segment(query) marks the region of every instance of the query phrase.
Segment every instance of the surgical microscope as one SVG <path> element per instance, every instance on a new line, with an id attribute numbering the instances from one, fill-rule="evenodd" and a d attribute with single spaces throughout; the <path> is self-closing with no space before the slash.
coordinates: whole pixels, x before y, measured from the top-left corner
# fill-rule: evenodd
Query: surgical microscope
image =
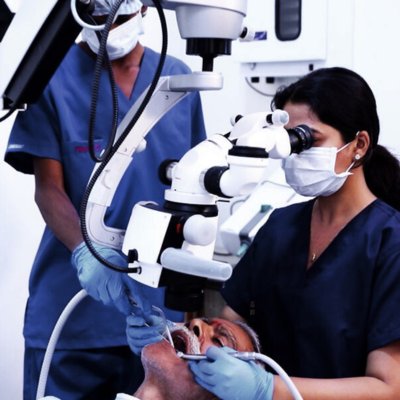
<path id="1" fill-rule="evenodd" d="M 191 150 L 180 160 L 167 160 L 160 167 L 160 179 L 172 187 L 165 192 L 165 201 L 163 205 L 146 202 L 135 205 L 127 228 L 122 230 L 104 225 L 104 217 L 119 182 L 135 154 L 145 149 L 145 137 L 155 123 L 176 104 L 193 90 L 217 90 L 222 88 L 222 75 L 213 71 L 213 59 L 220 54 L 230 54 L 230 42 L 251 30 L 242 28 L 246 9 L 244 1 L 219 2 L 217 7 L 210 2 L 195 2 L 189 5 L 182 5 L 182 1 L 165 2 L 163 6 L 175 8 L 181 36 L 187 40 L 187 53 L 202 56 L 204 70 L 187 75 L 162 77 L 148 103 L 132 129 L 128 127 L 147 93 L 132 107 L 118 128 L 117 135 L 118 147 L 112 155 L 104 168 L 94 171 L 87 196 L 84 200 L 81 212 L 82 229 L 88 248 L 91 241 L 117 249 L 122 249 L 128 259 L 129 269 L 125 271 L 134 279 L 152 287 L 166 287 L 165 305 L 170 308 L 183 311 L 197 311 L 202 309 L 205 287 L 217 288 L 230 277 L 233 268 L 229 263 L 213 260 L 218 221 L 217 199 L 221 197 L 231 197 L 251 192 L 260 180 L 269 158 L 283 159 L 293 152 L 299 152 L 312 146 L 312 133 L 304 125 L 288 131 L 283 127 L 288 121 L 288 115 L 279 109 L 271 113 L 258 113 L 236 117 L 231 133 L 224 135 L 214 135 Z M 130 132 L 122 137 L 121 131 Z"/>
<path id="2" fill-rule="evenodd" d="M 187 44 L 186 53 L 199 56 L 203 59 L 202 70 L 191 74 L 159 77 L 153 86 L 146 90 L 118 126 L 113 147 L 108 157 L 96 165 L 84 196 L 81 212 L 81 226 L 85 241 L 95 257 L 99 259 L 92 242 L 121 250 L 126 254 L 129 266 L 125 269 L 107 264 L 107 260 L 100 259 L 105 265 L 129 274 L 132 278 L 152 287 L 166 286 L 165 305 L 170 308 L 185 311 L 201 310 L 205 287 L 217 287 L 231 276 L 232 266 L 225 262 L 213 260 L 218 220 L 217 199 L 250 193 L 261 179 L 269 158 L 282 159 L 294 152 L 299 152 L 311 146 L 313 136 L 305 125 L 288 131 L 283 127 L 288 121 L 287 113 L 279 110 L 269 113 L 258 113 L 236 117 L 231 132 L 225 135 L 214 135 L 191 150 L 180 160 L 167 160 L 160 167 L 160 179 L 172 186 L 165 193 L 165 204 L 139 203 L 134 207 L 128 226 L 123 230 L 107 226 L 104 222 L 106 211 L 125 172 L 137 153 L 145 150 L 145 137 L 161 117 L 192 91 L 219 90 L 223 85 L 222 74 L 213 71 L 213 61 L 217 56 L 230 54 L 233 39 L 251 40 L 252 31 L 243 25 L 248 0 L 144 0 L 142 4 L 175 11 L 180 34 Z M 27 1 L 13 18 L 0 44 L 0 68 L 2 72 L 0 79 L 0 108 L 11 112 L 35 101 L 85 23 L 85 14 L 89 13 L 94 0 L 46 0 L 39 6 Z"/>
<path id="3" fill-rule="evenodd" d="M 81 212 L 82 232 L 88 246 L 96 256 L 92 241 L 121 250 L 127 255 L 129 267 L 123 270 L 136 280 L 153 287 L 166 286 L 165 306 L 184 311 L 198 310 L 202 307 L 204 290 L 208 284 L 222 283 L 230 277 L 232 270 L 231 264 L 212 260 L 217 232 L 218 212 L 216 204 L 218 198 L 235 196 L 251 192 L 259 181 L 270 158 L 281 159 L 309 148 L 313 141 L 311 130 L 306 125 L 287 130 L 288 114 L 278 109 L 271 113 L 257 113 L 236 117 L 230 132 L 224 135 L 213 135 L 186 153 L 181 160 L 166 160 L 160 167 L 160 179 L 171 184 L 165 193 L 165 203 L 160 205 L 144 201 L 135 205 L 127 228 L 122 230 L 104 225 L 104 217 L 120 181 L 136 153 L 145 150 L 145 137 L 161 117 L 192 91 L 222 89 L 222 75 L 213 71 L 214 57 L 231 54 L 231 41 L 248 38 L 250 30 L 244 27 L 243 21 L 246 14 L 247 0 L 166 0 L 156 1 L 144 0 L 142 4 L 175 11 L 181 37 L 187 41 L 187 54 L 199 55 L 203 59 L 202 71 L 186 75 L 166 76 L 157 79 L 154 86 L 145 91 L 118 126 L 112 151 L 104 161 L 96 165 L 90 180 Z M 6 110 L 6 117 L 36 100 L 80 31 L 84 14 L 89 12 L 93 0 L 42 0 L 39 5 L 35 2 L 25 2 L 17 14 L 7 21 L 8 26 L 0 44 L 0 110 Z"/>

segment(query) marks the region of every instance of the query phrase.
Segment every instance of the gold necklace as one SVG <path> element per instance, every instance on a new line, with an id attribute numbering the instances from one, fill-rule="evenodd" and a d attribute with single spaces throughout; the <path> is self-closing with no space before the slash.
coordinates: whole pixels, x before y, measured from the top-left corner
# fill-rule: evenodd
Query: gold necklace
<path id="1" fill-rule="evenodd" d="M 317 254 L 314 252 L 312 252 L 311 255 L 311 261 L 309 262 L 314 263 L 317 257 Z"/>

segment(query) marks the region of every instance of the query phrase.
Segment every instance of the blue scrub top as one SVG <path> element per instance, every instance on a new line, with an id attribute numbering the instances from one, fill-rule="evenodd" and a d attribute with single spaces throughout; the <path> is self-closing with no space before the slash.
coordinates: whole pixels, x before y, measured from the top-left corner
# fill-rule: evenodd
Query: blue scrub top
<path id="1" fill-rule="evenodd" d="M 95 60 L 75 44 L 68 53 L 39 100 L 25 111 L 18 114 L 10 138 L 5 160 L 18 170 L 29 174 L 33 173 L 33 156 L 58 160 L 63 164 L 66 191 L 75 207 L 79 210 L 81 199 L 94 166 L 88 151 L 88 127 L 91 92 Z M 152 200 L 162 204 L 166 187 L 159 182 L 158 167 L 164 159 L 179 159 L 192 147 L 206 138 L 199 93 L 192 93 L 165 115 L 146 137 L 147 145 L 146 151 L 136 154 L 119 185 L 112 203 L 107 212 L 106 225 L 125 230 L 134 204 L 143 200 Z M 29 282 L 29 297 L 25 317 L 24 334 L 27 346 L 45 348 L 54 325 L 67 303 L 81 288 L 70 260 L 71 255 L 68 249 L 56 239 L 51 230 L 46 226 L 32 269 Z M 126 345 L 125 317 L 113 308 L 87 297 L 79 305 L 68 320 L 57 345 L 58 349 L 69 349 Z M 149 48 L 145 48 L 140 70 L 132 95 L 129 99 L 118 89 L 119 115 L 120 121 L 140 95 L 151 83 L 160 55 Z M 112 112 L 111 90 L 107 72 L 103 71 L 101 78 L 95 133 L 96 146 L 101 149 L 105 146 L 111 130 Z M 189 73 L 189 69 L 182 61 L 167 55 L 162 75 L 171 75 Z M 147 293 L 153 304 L 163 307 L 164 290 L 147 287 Z M 167 318 L 181 321 L 183 313 L 166 310 Z"/>
<path id="2" fill-rule="evenodd" d="M 400 339 L 400 213 L 380 200 L 376 200 L 350 221 L 315 262 L 311 268 L 307 269 L 312 201 L 275 210 L 267 222 L 258 233 L 248 251 L 237 265 L 232 276 L 223 289 L 223 295 L 229 306 L 248 321 L 260 336 L 263 353 L 273 358 L 292 376 L 319 378 L 335 378 L 365 375 L 366 360 L 369 352 Z"/>

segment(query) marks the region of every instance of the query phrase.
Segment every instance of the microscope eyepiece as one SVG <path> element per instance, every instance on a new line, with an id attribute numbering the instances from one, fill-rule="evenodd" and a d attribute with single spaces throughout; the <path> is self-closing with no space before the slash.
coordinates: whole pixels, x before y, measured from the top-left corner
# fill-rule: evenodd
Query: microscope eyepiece
<path id="1" fill-rule="evenodd" d="M 289 137 L 291 149 L 291 153 L 299 153 L 310 148 L 314 142 L 314 138 L 312 133 L 312 129 L 306 125 L 299 125 L 295 127 L 287 130 Z"/>

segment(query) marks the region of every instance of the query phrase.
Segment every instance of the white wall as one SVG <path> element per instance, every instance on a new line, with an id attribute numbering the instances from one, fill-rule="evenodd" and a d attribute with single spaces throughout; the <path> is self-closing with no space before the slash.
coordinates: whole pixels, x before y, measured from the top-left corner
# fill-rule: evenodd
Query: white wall
<path id="1" fill-rule="evenodd" d="M 366 78 L 376 94 L 382 125 L 381 142 L 400 154 L 400 137 L 397 133 L 398 128 L 397 107 L 400 90 L 400 52 L 397 45 L 400 40 L 400 35 L 397 30 L 397 19 L 400 14 L 400 3 L 396 0 L 329 0 L 328 29 L 328 65 L 340 65 L 352 67 Z M 0 160 L 0 180 L 1 184 L 0 213 L 1 220 L 0 239 L 1 268 L 0 291 L 0 375 L 1 398 L 17 400 L 21 399 L 23 350 L 22 328 L 24 307 L 27 294 L 27 281 L 31 263 L 43 226 L 42 221 L 33 201 L 33 178 L 17 173 Z M 269 106 L 270 99 L 258 94 L 247 86 L 240 74 L 240 69 L 233 57 L 219 57 L 215 62 L 215 70 L 223 72 L 225 82 L 223 91 L 202 94 L 208 133 L 225 132 L 229 130 L 229 120 L 232 115 L 264 110 Z M 168 21 L 170 28 L 170 39 L 169 52 L 183 59 L 195 70 L 201 69 L 201 62 L 195 57 L 186 57 L 185 52 L 185 43 L 178 38 L 177 30 L 174 26 L 174 15 L 168 11 Z M 144 43 L 150 45 L 156 49 L 160 49 L 159 30 L 155 10 L 150 10 L 146 22 L 146 33 Z M 8 120 L 0 124 L 0 156 L 3 156 L 12 120 Z M 256 7 L 259 0 L 249 0 L 248 7 Z M 11 5 L 16 5 L 20 0 L 6 0 Z"/>
<path id="2" fill-rule="evenodd" d="M 396 0 L 382 0 L 378 2 L 371 0 L 356 0 L 354 43 L 354 69 L 361 73 L 370 84 L 376 96 L 381 125 L 381 131 L 380 142 L 392 150 L 395 154 L 400 155 L 400 146 L 399 121 L 398 117 L 399 111 L 400 81 L 399 69 L 400 65 L 400 52 L 398 48 L 400 37 L 398 30 L 398 18 L 400 14 L 400 3 Z"/>
<path id="3" fill-rule="evenodd" d="M 19 174 L 2 161 L 0 165 L 1 198 L 0 203 L 0 252 L 1 256 L 0 285 L 0 383 L 2 397 L 12 399 L 20 399 L 22 392 L 21 380 L 22 374 L 23 338 L 22 334 L 23 314 L 28 291 L 28 278 L 31 264 L 43 227 L 43 223 L 39 213 L 33 202 L 33 190 L 34 186 L 33 177 Z M 12 120 L 7 120 L 0 125 L 0 139 L 1 159 L 3 159 L 8 133 Z"/>

